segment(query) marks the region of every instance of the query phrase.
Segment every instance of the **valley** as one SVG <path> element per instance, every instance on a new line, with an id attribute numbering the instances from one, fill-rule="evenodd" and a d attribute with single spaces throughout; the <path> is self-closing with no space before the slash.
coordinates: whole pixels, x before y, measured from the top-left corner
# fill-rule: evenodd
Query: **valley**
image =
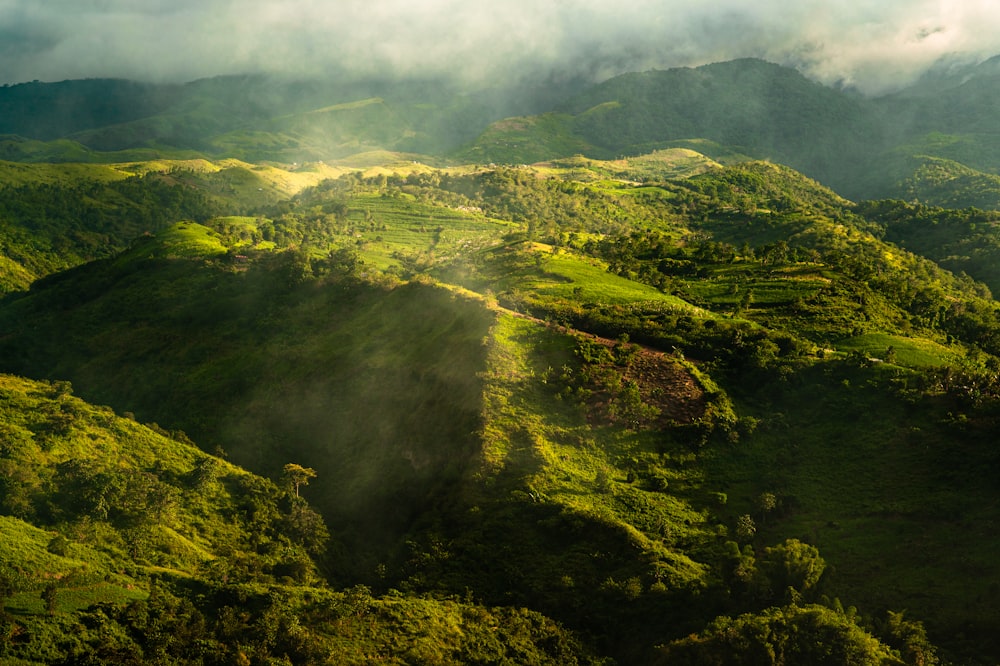
<path id="1" fill-rule="evenodd" d="M 999 660 L 996 550 L 1000 332 L 996 255 L 1000 169 L 981 124 L 950 119 L 918 93 L 870 100 L 821 86 L 787 68 L 746 59 L 697 68 L 629 74 L 568 95 L 548 108 L 512 96 L 503 106 L 438 88 L 344 87 L 219 78 L 172 89 L 89 82 L 17 85 L 0 93 L 7 111 L 34 95 L 114 93 L 142 103 L 91 122 L 9 112 L 0 145 L 0 235 L 0 655 L 10 663 L 438 663 L 683 664 L 727 663 L 988 664 Z M 953 83 L 956 96 L 996 82 L 984 72 Z"/>

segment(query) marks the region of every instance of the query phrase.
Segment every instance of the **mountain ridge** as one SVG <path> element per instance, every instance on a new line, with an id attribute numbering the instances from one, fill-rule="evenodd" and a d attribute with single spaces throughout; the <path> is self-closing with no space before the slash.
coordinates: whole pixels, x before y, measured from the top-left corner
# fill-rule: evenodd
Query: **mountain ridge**
<path id="1" fill-rule="evenodd" d="M 761 653 L 822 664 L 991 664 L 1000 653 L 996 596 L 982 581 L 996 578 L 996 429 L 1000 411 L 997 211 L 930 206 L 992 201 L 993 178 L 955 157 L 990 154 L 975 123 L 928 135 L 872 124 L 885 145 L 843 139 L 888 107 L 827 90 L 776 64 L 744 60 L 689 70 L 635 74 L 576 95 L 580 108 L 504 118 L 478 141 L 428 157 L 386 148 L 427 144 L 451 117 L 480 118 L 480 101 L 459 100 L 444 117 L 438 88 L 393 92 L 358 84 L 344 101 L 304 85 L 281 116 L 265 103 L 224 118 L 261 80 L 205 81 L 174 113 L 108 127 L 105 146 L 194 127 L 183 139 L 281 158 L 269 163 L 198 157 L 97 165 L 0 164 L 1 371 L 0 390 L 0 526 L 15 546 L 0 546 L 0 657 L 30 662 L 297 663 L 727 663 Z M 782 151 L 861 183 L 894 199 L 864 200 L 775 158 Z M 367 152 L 334 161 L 289 164 L 294 151 L 352 151 Z M 198 520 L 231 539 L 218 548 L 197 534 Z M 78 147 L 24 143 L 25 151 Z M 869 162 L 851 152 L 876 147 Z"/>
<path id="2" fill-rule="evenodd" d="M 987 118 L 1000 92 L 1000 84 L 988 61 L 970 69 L 947 72 L 895 93 L 868 98 L 817 83 L 791 68 L 752 58 L 696 66 L 622 74 L 583 89 L 574 81 L 543 95 L 537 88 L 464 90 L 442 82 L 408 85 L 383 82 L 282 80 L 261 75 L 221 77 L 162 87 L 117 80 L 26 84 L 0 89 L 0 133 L 28 139 L 6 141 L 8 160 L 125 161 L 126 150 L 137 156 L 237 158 L 252 162 L 267 160 L 284 164 L 342 158 L 354 153 L 380 149 L 482 163 L 531 163 L 581 154 L 600 159 L 648 153 L 682 140 L 709 140 L 750 156 L 788 164 L 855 199 L 886 197 L 893 186 L 912 175 L 892 153 L 902 146 L 912 154 L 950 159 L 985 173 L 1000 173 L 1000 148 Z M 72 128 L 63 122 L 64 110 L 77 103 L 103 111 L 83 113 Z M 947 146 L 932 140 L 934 134 L 954 137 Z M 100 106 L 90 103 L 103 87 L 108 89 Z"/>

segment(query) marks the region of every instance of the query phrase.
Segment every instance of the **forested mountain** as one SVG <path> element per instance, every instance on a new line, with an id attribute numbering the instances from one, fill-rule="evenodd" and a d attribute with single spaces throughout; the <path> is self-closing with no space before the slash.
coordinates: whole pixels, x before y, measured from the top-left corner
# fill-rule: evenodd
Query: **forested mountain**
<path id="1" fill-rule="evenodd" d="M 867 98 L 851 92 L 824 87 L 793 70 L 751 58 L 697 67 L 624 74 L 597 85 L 559 104 L 557 115 L 500 121 L 460 155 L 480 161 L 532 162 L 570 151 L 605 157 L 641 154 L 691 138 L 707 139 L 760 159 L 767 159 L 794 167 L 853 198 L 896 197 L 900 183 L 914 172 L 913 157 L 931 156 L 959 162 L 974 170 L 994 174 L 1000 169 L 995 130 L 990 119 L 1000 87 L 993 63 L 920 83 L 908 90 L 880 98 Z M 928 203 L 952 205 L 932 192 L 923 192 Z M 962 199 L 961 205 L 976 205 L 976 198 Z M 525 141 L 525 128 L 534 128 Z"/>
<path id="2" fill-rule="evenodd" d="M 621 75 L 588 90 L 560 106 L 572 133 L 593 151 L 606 156 L 642 154 L 676 139 L 705 138 L 755 156 L 789 164 L 827 182 L 844 173 L 846 167 L 879 150 L 886 140 L 878 117 L 864 100 L 813 83 L 794 70 L 756 60 L 741 60 L 693 69 L 677 69 Z M 483 147 L 488 156 L 492 148 Z"/>
<path id="3" fill-rule="evenodd" d="M 549 114 L 507 118 L 476 137 L 499 107 L 483 97 L 356 83 L 333 92 L 322 86 L 231 77 L 170 88 L 104 81 L 17 85 L 0 92 L 7 109 L 43 109 L 5 117 L 9 149 L 27 160 L 0 162 L 0 552 L 0 657 L 13 664 L 540 663 L 565 664 L 991 664 L 999 659 L 996 549 L 1000 340 L 996 178 L 990 163 L 930 149 L 972 144 L 990 125 L 971 120 L 936 126 L 941 91 L 991 90 L 990 66 L 922 81 L 910 91 L 877 100 L 819 86 L 787 68 L 746 59 L 699 68 L 625 75 L 533 108 Z M 866 168 L 887 167 L 878 199 L 857 198 Z M 86 105 L 103 88 L 116 94 L 69 122 L 57 104 Z M 114 152 L 156 152 L 157 159 L 115 161 Z M 45 162 L 64 149 L 87 159 Z M 905 129 L 887 118 L 906 111 Z"/>
<path id="4" fill-rule="evenodd" d="M 57 83 L 34 82 L 0 87 L 0 158 L 9 160 L 109 162 L 165 156 L 220 156 L 291 163 L 335 158 L 375 149 L 443 155 L 465 141 L 472 140 L 489 122 L 511 114 L 541 112 L 575 84 L 538 85 L 466 91 L 447 82 L 433 80 L 407 83 L 332 79 L 290 80 L 260 75 L 209 78 L 182 85 L 154 85 L 115 80 L 68 81 Z"/>
<path id="5" fill-rule="evenodd" d="M 517 87 L 462 87 L 439 79 L 407 83 L 339 78 L 296 80 L 265 76 L 219 77 L 178 85 L 155 85 L 116 80 L 94 80 L 8 85 L 0 90 L 0 159 L 35 161 L 114 162 L 162 157 L 233 157 L 252 162 L 265 160 L 283 163 L 336 159 L 373 150 L 388 150 L 467 162 L 519 164 L 580 155 L 601 159 L 639 155 L 697 140 L 715 142 L 726 151 L 787 164 L 855 199 L 894 197 L 908 191 L 930 205 L 982 205 L 982 196 L 907 190 L 903 185 L 927 157 L 950 160 L 987 177 L 1000 171 L 1000 148 L 990 119 L 1000 91 L 996 60 L 928 76 L 903 91 L 873 98 L 821 85 L 790 69 L 753 58 L 701 66 L 626 74 L 586 87 L 579 80 L 530 82 Z"/>

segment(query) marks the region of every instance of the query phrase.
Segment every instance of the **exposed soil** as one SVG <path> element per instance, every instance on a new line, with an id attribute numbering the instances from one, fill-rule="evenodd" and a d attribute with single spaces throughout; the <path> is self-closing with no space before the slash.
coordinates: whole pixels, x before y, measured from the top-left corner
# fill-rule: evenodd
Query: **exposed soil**
<path id="1" fill-rule="evenodd" d="M 704 414 L 706 402 L 704 392 L 692 375 L 672 356 L 651 348 L 633 345 L 637 352 L 625 368 L 621 368 L 623 378 L 636 382 L 643 402 L 657 408 L 661 413 L 650 425 L 657 427 L 665 427 L 671 424 L 686 424 L 694 422 Z M 581 334 L 613 350 L 620 342 L 587 334 Z"/>
<path id="2" fill-rule="evenodd" d="M 657 408 L 660 415 L 647 426 L 660 428 L 675 424 L 689 424 L 700 418 L 705 412 L 706 402 L 704 391 L 687 369 L 672 356 L 656 349 L 632 344 L 637 351 L 625 368 L 617 367 L 624 379 L 636 382 L 642 401 Z M 593 422 L 607 422 L 607 406 L 611 398 L 610 393 L 597 391 L 588 402 L 591 406 L 589 419 Z M 574 329 L 560 327 L 564 332 L 581 336 L 603 345 L 612 351 L 623 343 Z M 534 321 L 544 326 L 549 324 L 535 317 L 500 307 L 506 314 Z"/>

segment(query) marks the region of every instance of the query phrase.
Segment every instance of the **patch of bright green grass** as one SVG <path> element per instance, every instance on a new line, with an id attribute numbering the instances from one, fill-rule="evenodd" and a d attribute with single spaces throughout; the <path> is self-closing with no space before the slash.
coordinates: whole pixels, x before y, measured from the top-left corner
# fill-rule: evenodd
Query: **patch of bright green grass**
<path id="1" fill-rule="evenodd" d="M 141 530 L 148 551 L 140 564 L 156 564 L 191 573 L 213 556 L 221 544 L 237 544 L 241 528 L 221 514 L 233 507 L 233 495 L 225 484 L 208 479 L 196 492 L 184 481 L 199 461 L 204 463 L 206 456 L 189 442 L 178 441 L 129 419 L 115 416 L 109 408 L 92 406 L 71 395 L 65 383 L 49 385 L 0 374 L 1 418 L 4 446 L 4 473 L 18 479 L 20 494 L 7 492 L 6 502 L 30 514 L 29 498 L 50 492 L 56 505 L 66 500 L 59 497 L 59 464 L 74 460 L 88 470 L 100 470 L 107 487 L 119 487 L 130 479 L 145 479 L 146 487 L 172 498 L 156 520 Z M 122 534 L 98 512 L 89 520 L 54 524 L 50 530 L 40 529 L 13 517 L 0 517 L 0 565 L 21 573 L 28 588 L 50 581 L 74 580 L 76 585 L 104 579 L 107 573 L 122 569 L 114 560 L 124 558 Z M 215 471 L 234 480 L 248 474 L 218 460 Z M 136 520 L 155 510 L 146 506 L 136 509 Z M 58 427 L 45 426 L 45 420 L 58 413 Z"/>
<path id="2" fill-rule="evenodd" d="M 467 211 L 419 201 L 408 195 L 386 196 L 374 192 L 353 197 L 349 202 L 349 211 L 346 222 L 340 226 L 333 238 L 357 247 L 363 259 L 381 268 L 408 262 L 414 262 L 428 269 L 436 263 L 495 244 L 511 228 L 511 224 L 493 221 L 474 211 Z"/>
<path id="3" fill-rule="evenodd" d="M 18 187 L 23 185 L 44 183 L 49 184 L 74 185 L 84 182 L 111 182 L 129 177 L 131 174 L 112 165 L 105 165 L 78 163 L 62 163 L 58 164 L 40 163 L 23 163 L 0 161 L 0 186 Z"/>
<path id="4" fill-rule="evenodd" d="M 57 583 L 55 595 L 56 600 L 55 613 L 69 613 L 85 609 L 100 603 L 125 604 L 131 601 L 147 599 L 149 595 L 145 590 L 134 584 L 119 585 L 104 582 L 78 586 L 63 586 Z M 13 595 L 8 601 L 5 607 L 8 612 L 18 615 L 44 615 L 47 611 L 45 602 L 41 597 L 41 590 L 24 592 Z"/>
<path id="5" fill-rule="evenodd" d="M 47 579 L 58 579 L 77 573 L 103 574 L 111 564 L 108 558 L 81 544 L 69 544 L 65 556 L 59 556 L 48 551 L 48 544 L 57 534 L 33 526 L 19 519 L 7 516 L 0 516 L 0 561 L 7 570 L 22 572 L 23 580 L 14 582 L 16 586 L 37 584 Z"/>
<path id="6" fill-rule="evenodd" d="M 664 293 L 654 287 L 630 280 L 610 272 L 602 261 L 565 252 L 551 252 L 549 247 L 539 245 L 535 250 L 542 257 L 541 270 L 538 274 L 519 277 L 521 288 L 533 291 L 540 296 L 571 300 L 583 303 L 598 303 L 606 305 L 646 303 L 698 313 L 708 313 L 673 295 Z"/>
<path id="7" fill-rule="evenodd" d="M 152 256 L 168 258 L 189 258 L 208 257 L 224 254 L 229 250 L 222 242 L 217 232 L 203 225 L 192 222 L 179 222 L 155 235 L 156 243 L 151 246 Z M 144 252 L 147 246 L 143 246 Z M 144 256 L 150 256 L 147 252 Z"/>
<path id="8" fill-rule="evenodd" d="M 664 443 L 662 433 L 655 437 L 615 427 L 593 427 L 576 397 L 559 393 L 550 384 L 558 373 L 573 372 L 572 339 L 553 332 L 533 321 L 501 313 L 491 333 L 485 388 L 483 465 L 480 474 L 507 489 L 512 500 L 559 506 L 583 522 L 598 525 L 614 534 L 619 545 L 645 551 L 655 570 L 673 585 L 684 586 L 702 578 L 707 571 L 682 551 L 681 544 L 709 538 L 708 513 L 692 503 L 690 493 L 701 486 L 700 473 L 673 466 L 672 457 L 684 453 Z M 649 487 L 635 473 L 663 479 L 656 489 Z"/>
<path id="9" fill-rule="evenodd" d="M 922 368 L 946 366 L 957 360 L 958 356 L 955 351 L 939 343 L 923 338 L 913 338 L 883 333 L 870 333 L 853 337 L 840 341 L 835 345 L 837 350 L 845 352 L 859 351 L 869 357 L 908 367 Z"/>
<path id="10" fill-rule="evenodd" d="M 798 300 L 811 298 L 831 282 L 820 274 L 820 266 L 809 264 L 793 264 L 774 270 L 765 268 L 755 263 L 741 263 L 732 265 L 712 266 L 710 279 L 682 280 L 684 290 L 713 305 L 733 307 L 742 303 L 748 291 L 751 295 L 751 307 L 758 307 L 790 304 Z"/>
<path id="11" fill-rule="evenodd" d="M 32 273 L 16 262 L 5 256 L 0 256 L 0 293 L 4 293 L 26 289 L 36 277 Z"/>

